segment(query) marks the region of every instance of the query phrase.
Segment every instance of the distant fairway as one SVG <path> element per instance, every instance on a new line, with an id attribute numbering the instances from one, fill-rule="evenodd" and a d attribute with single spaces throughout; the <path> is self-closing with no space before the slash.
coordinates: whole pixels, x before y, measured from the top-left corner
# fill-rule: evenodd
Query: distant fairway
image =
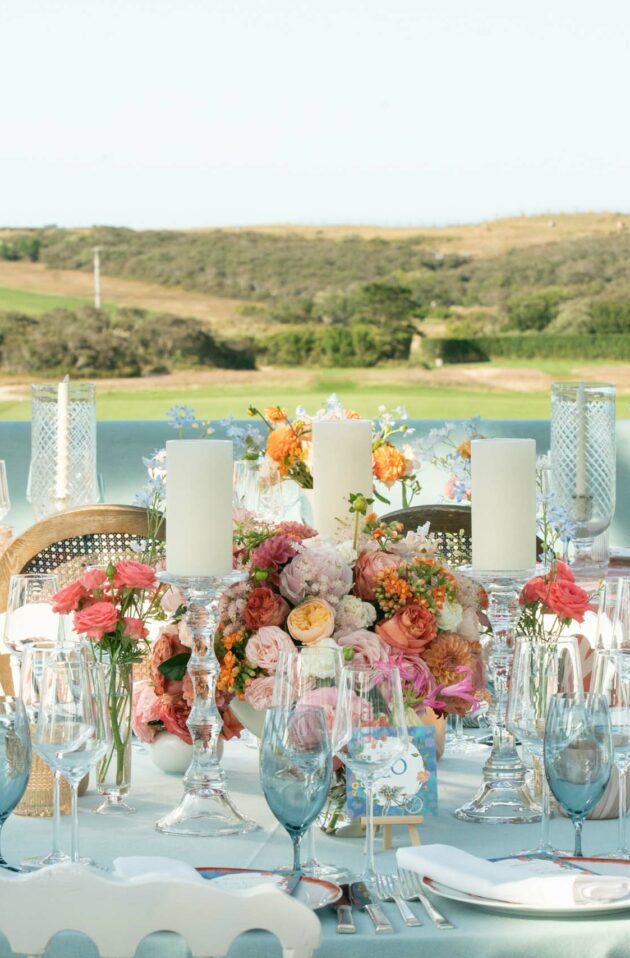
<path id="1" fill-rule="evenodd" d="M 36 316 L 54 309 L 75 309 L 92 304 L 90 300 L 81 298 L 41 293 L 23 289 L 15 289 L 0 286 L 0 310 L 15 312 Z"/>

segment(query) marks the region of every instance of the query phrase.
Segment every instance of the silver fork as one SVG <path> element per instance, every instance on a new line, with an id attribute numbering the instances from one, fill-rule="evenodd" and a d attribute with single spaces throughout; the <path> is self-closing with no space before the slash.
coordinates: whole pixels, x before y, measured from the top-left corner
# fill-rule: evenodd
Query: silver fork
<path id="1" fill-rule="evenodd" d="M 422 922 L 418 919 L 402 896 L 397 878 L 392 875 L 376 874 L 376 889 L 377 895 L 381 901 L 394 901 L 405 924 L 410 927 L 422 926 Z"/>
<path id="2" fill-rule="evenodd" d="M 435 907 L 426 894 L 421 884 L 420 878 L 417 874 L 408 871 L 400 870 L 399 874 L 400 888 L 401 893 L 404 899 L 409 900 L 417 900 L 421 903 L 427 914 L 439 930 L 453 929 L 454 925 L 448 921 L 440 911 Z"/>

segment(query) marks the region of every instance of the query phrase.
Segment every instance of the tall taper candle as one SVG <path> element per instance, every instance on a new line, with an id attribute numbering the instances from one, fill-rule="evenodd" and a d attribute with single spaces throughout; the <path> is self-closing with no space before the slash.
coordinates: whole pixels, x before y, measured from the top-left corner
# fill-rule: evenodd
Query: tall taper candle
<path id="1" fill-rule="evenodd" d="M 534 439 L 484 439 L 471 442 L 472 513 L 472 564 L 474 569 L 492 571 L 517 571 L 534 568 L 536 561 L 536 445 Z"/>
<path id="2" fill-rule="evenodd" d="M 232 441 L 216 440 L 175 440 L 166 442 L 166 511 L 167 523 L 166 556 L 167 573 L 185 576 L 217 576 L 226 574 L 232 570 L 232 514 L 233 446 Z"/>
<path id="3" fill-rule="evenodd" d="M 333 535 L 338 527 L 338 519 L 347 519 L 349 515 L 349 493 L 363 493 L 371 496 L 373 489 L 372 462 L 372 422 L 368 420 L 313 421 L 313 512 L 315 528 L 322 534 Z"/>

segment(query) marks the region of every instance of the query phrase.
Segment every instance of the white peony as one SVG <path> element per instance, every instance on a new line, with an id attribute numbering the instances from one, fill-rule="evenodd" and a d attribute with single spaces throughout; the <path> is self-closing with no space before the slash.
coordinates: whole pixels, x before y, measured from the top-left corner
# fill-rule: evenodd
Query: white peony
<path id="1" fill-rule="evenodd" d="M 459 602 L 452 601 L 445 603 L 437 618 L 437 624 L 439 629 L 449 632 L 453 632 L 457 630 L 462 621 L 463 613 L 463 609 Z"/>
<path id="2" fill-rule="evenodd" d="M 376 610 L 372 604 L 364 601 L 353 595 L 346 595 L 341 598 L 336 611 L 335 628 L 335 637 L 340 637 L 359 630 L 368 629 L 373 625 L 377 617 Z"/>
<path id="3" fill-rule="evenodd" d="M 357 553 L 353 546 L 352 540 L 344 540 L 336 545 L 337 552 L 348 565 L 353 566 L 357 558 Z"/>
<path id="4" fill-rule="evenodd" d="M 315 644 L 301 649 L 301 670 L 302 678 L 309 677 L 320 679 L 335 679 L 340 662 L 340 648 L 332 638 L 324 638 Z"/>

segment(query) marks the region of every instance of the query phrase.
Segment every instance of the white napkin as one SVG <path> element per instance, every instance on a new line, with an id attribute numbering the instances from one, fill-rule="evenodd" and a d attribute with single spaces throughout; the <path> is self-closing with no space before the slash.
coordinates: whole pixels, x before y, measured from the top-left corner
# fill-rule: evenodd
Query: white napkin
<path id="1" fill-rule="evenodd" d="M 604 876 L 565 871 L 552 862 L 537 860 L 517 860 L 490 862 L 448 845 L 434 844 L 421 847 L 400 848 L 397 852 L 397 861 L 400 868 L 417 872 L 453 889 L 490 899 L 528 905 L 566 907 L 618 900 L 630 896 L 630 877 Z"/>
<path id="2" fill-rule="evenodd" d="M 162 856 L 130 856 L 116 858 L 113 862 L 113 875 L 126 879 L 149 875 L 196 882 L 204 880 L 194 867 L 180 860 Z"/>

